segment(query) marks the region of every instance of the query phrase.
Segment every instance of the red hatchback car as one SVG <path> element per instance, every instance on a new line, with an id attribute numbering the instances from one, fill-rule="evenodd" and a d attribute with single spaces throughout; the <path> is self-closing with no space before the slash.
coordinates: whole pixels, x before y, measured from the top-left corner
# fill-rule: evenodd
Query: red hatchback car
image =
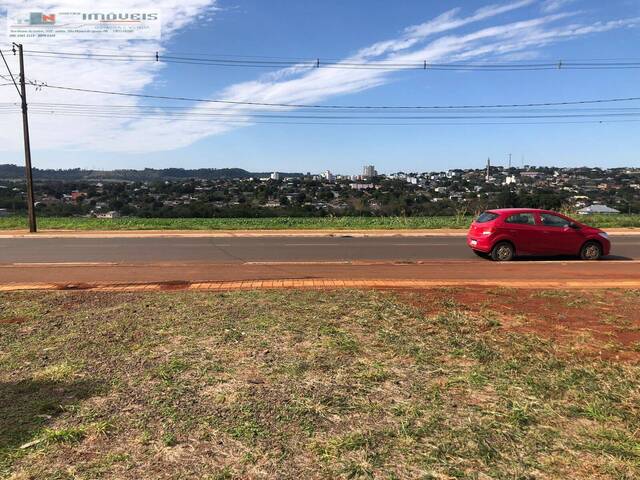
<path id="1" fill-rule="evenodd" d="M 484 211 L 472 224 L 467 235 L 467 245 L 479 256 L 489 256 L 496 261 L 508 261 L 519 255 L 553 256 L 558 255 L 576 255 L 585 260 L 596 260 L 610 253 L 610 243 L 607 233 L 599 229 L 587 226 L 556 212 L 546 210 L 534 209 L 511 208 Z"/>

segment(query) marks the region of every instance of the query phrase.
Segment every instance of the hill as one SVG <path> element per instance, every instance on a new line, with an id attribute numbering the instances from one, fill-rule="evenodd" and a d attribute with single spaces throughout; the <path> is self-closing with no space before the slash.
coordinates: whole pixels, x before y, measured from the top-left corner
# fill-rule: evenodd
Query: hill
<path id="1" fill-rule="evenodd" d="M 251 172 L 238 168 L 229 168 L 213 169 L 209 168 L 193 169 L 172 168 L 162 169 L 154 169 L 148 168 L 141 170 L 128 169 L 108 170 L 64 169 L 43 169 L 33 168 L 34 180 L 87 181 L 91 180 L 114 181 L 148 181 L 190 179 L 192 178 L 204 180 L 231 179 L 238 179 L 269 176 L 269 173 L 259 172 Z M 2 164 L 0 168 L 0 180 L 24 179 L 24 167 L 10 164 Z M 301 173 L 283 173 L 284 176 L 301 176 Z"/>

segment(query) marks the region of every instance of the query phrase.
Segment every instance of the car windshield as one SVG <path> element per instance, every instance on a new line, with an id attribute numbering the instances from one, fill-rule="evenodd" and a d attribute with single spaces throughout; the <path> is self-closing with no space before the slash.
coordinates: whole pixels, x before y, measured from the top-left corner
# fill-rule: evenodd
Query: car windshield
<path id="1" fill-rule="evenodd" d="M 485 223 L 494 220 L 498 217 L 498 214 L 490 212 L 485 212 L 478 216 L 477 220 L 476 218 L 476 223 Z"/>

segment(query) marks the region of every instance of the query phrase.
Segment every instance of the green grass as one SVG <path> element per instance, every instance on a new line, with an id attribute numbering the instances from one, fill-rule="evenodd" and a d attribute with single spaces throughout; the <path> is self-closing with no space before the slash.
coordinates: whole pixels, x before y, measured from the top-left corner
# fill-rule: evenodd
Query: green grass
<path id="1" fill-rule="evenodd" d="M 0 294 L 0 478 L 117 479 L 258 478 L 272 479 L 425 478 L 571 478 L 628 479 L 640 477 L 640 364 L 604 360 L 580 354 L 576 346 L 488 324 L 469 308 L 474 300 L 441 301 L 430 314 L 420 307 L 430 294 L 439 298 L 465 293 L 444 290 L 402 293 L 346 290 L 342 291 L 169 292 L 165 293 L 20 292 Z M 640 296 L 624 299 L 637 312 Z M 608 306 L 615 307 L 621 300 L 616 297 Z"/>
<path id="2" fill-rule="evenodd" d="M 106 219 L 64 217 L 42 217 L 38 219 L 38 226 L 42 229 L 70 230 L 248 230 L 265 229 L 269 230 L 290 229 L 434 229 L 444 228 L 467 229 L 471 221 L 472 217 L 435 216 L 431 217 L 320 217 L 316 218 L 300 217 L 248 218 L 128 218 Z M 613 227 L 640 227 L 640 215 L 595 215 L 578 218 L 590 225 L 602 228 Z M 0 230 L 28 228 L 26 218 L 12 216 L 0 218 Z"/>

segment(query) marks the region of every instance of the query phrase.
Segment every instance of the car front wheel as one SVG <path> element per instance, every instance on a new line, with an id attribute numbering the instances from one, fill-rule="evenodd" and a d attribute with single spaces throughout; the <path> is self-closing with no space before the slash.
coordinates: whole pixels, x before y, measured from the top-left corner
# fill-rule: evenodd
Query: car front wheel
<path id="1" fill-rule="evenodd" d="M 580 258 L 583 260 L 599 260 L 602 255 L 602 249 L 599 243 L 593 241 L 589 241 L 584 244 L 581 249 L 580 254 Z"/>
<path id="2" fill-rule="evenodd" d="M 507 242 L 498 242 L 493 248 L 491 252 L 491 258 L 495 261 L 501 261 L 499 262 L 509 261 L 513 259 L 515 252 L 513 245 Z"/>

